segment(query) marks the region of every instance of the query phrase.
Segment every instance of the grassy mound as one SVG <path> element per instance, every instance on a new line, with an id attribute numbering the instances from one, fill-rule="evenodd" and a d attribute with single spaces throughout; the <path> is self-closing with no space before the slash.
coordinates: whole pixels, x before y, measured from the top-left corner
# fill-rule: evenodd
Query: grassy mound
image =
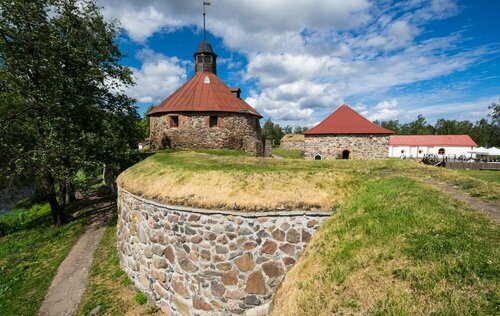
<path id="1" fill-rule="evenodd" d="M 423 315 L 436 314 L 458 315 L 497 314 L 500 301 L 500 247 L 500 230 L 483 215 L 469 209 L 463 204 L 444 195 L 436 189 L 408 178 L 390 176 L 369 181 L 322 226 L 295 267 L 288 273 L 275 298 L 273 315 L 312 315 L 357 314 Z"/>
<path id="2" fill-rule="evenodd" d="M 464 175 L 452 170 L 440 169 L 419 164 L 412 161 L 388 160 L 372 161 L 350 160 L 322 161 L 308 161 L 296 159 L 279 159 L 250 157 L 243 152 L 224 150 L 206 151 L 168 151 L 155 154 L 130 168 L 120 175 L 118 179 L 119 186 L 132 192 L 166 203 L 199 207 L 228 209 L 259 210 L 291 209 L 328 211 L 343 203 L 349 195 L 356 191 L 368 180 L 388 175 L 400 175 L 414 178 L 420 181 L 443 181 L 455 183 L 471 194 L 488 199 L 498 199 L 500 195 L 500 186 L 495 183 L 490 183 Z"/>

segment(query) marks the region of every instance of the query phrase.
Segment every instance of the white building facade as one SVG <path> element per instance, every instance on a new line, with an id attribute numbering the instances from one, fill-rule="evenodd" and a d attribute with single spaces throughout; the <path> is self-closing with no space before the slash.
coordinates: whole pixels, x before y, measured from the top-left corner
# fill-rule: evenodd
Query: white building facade
<path id="1" fill-rule="evenodd" d="M 390 138 L 389 150 L 388 157 L 401 157 L 402 155 L 409 157 L 420 158 L 427 154 L 434 154 L 441 157 L 446 156 L 450 157 L 469 156 L 468 152 L 477 149 L 477 144 L 467 135 L 392 135 Z"/>

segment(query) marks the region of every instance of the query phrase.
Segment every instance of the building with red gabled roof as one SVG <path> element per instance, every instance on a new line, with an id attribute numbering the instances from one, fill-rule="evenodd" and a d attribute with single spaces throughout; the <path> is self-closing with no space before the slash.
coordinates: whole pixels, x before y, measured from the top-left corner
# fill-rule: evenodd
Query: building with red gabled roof
<path id="1" fill-rule="evenodd" d="M 403 155 L 409 157 L 413 157 L 417 158 L 422 157 L 427 154 L 433 154 L 441 156 L 451 156 L 455 157 L 464 156 L 471 156 L 467 153 L 476 149 L 478 144 L 468 135 L 392 135 L 390 138 L 389 157 L 399 157 Z"/>
<path id="2" fill-rule="evenodd" d="M 382 159 L 388 157 L 389 137 L 394 132 L 379 126 L 373 123 L 358 113 L 348 106 L 344 104 L 337 109 L 324 120 L 314 127 L 305 132 L 305 158 L 318 160 L 329 159 Z"/>
<path id="3" fill-rule="evenodd" d="M 211 45 L 206 41 L 202 41 L 194 55 L 195 63 L 195 75 L 182 86 L 157 106 L 147 113 L 150 120 L 150 134 L 149 141 L 153 149 L 168 148 L 199 148 L 214 149 L 218 148 L 241 149 L 259 156 L 263 155 L 263 144 L 259 119 L 263 117 L 252 107 L 240 98 L 241 89 L 237 88 L 230 88 L 216 75 L 217 71 L 216 64 L 217 55 L 213 52 Z"/>

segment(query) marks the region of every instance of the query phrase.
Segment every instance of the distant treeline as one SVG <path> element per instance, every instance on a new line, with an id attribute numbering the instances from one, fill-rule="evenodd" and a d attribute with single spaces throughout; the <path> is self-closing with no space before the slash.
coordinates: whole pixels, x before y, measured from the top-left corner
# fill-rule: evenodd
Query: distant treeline
<path id="1" fill-rule="evenodd" d="M 455 120 L 438 119 L 434 125 L 428 123 L 423 115 L 418 115 L 415 120 L 407 123 L 401 123 L 397 120 L 379 121 L 374 121 L 374 123 L 395 132 L 400 135 L 417 135 L 434 134 L 438 135 L 455 134 L 466 134 L 470 136 L 481 146 L 487 147 L 494 146 L 496 147 L 500 146 L 500 100 L 499 103 L 494 103 L 489 107 L 490 113 L 487 117 L 479 120 L 474 123 L 468 120 L 459 121 Z M 281 139 L 285 134 L 292 133 L 297 133 L 301 134 L 309 128 L 305 127 L 297 127 L 293 128 L 289 126 L 282 127 L 268 119 L 264 124 L 262 131 L 264 138 L 272 140 L 275 145 L 279 144 Z"/>

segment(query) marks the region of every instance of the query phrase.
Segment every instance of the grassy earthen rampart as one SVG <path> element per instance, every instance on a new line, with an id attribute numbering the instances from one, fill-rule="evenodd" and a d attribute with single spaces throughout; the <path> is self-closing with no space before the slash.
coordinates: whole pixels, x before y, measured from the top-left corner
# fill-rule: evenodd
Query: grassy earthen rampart
<path id="1" fill-rule="evenodd" d="M 334 209 L 360 188 L 367 180 L 395 175 L 409 177 L 421 182 L 436 181 L 450 182 L 471 194 L 486 199 L 498 199 L 500 195 L 500 186 L 495 183 L 489 183 L 461 174 L 456 171 L 425 166 L 411 161 L 390 160 L 370 161 L 354 160 L 318 161 L 307 161 L 299 159 L 279 159 L 250 157 L 243 152 L 224 150 L 214 151 L 171 151 L 159 152 L 128 169 L 118 177 L 118 185 L 134 194 L 141 195 L 165 203 L 197 207 L 239 210 L 278 210 L 283 209 L 327 211 Z"/>

